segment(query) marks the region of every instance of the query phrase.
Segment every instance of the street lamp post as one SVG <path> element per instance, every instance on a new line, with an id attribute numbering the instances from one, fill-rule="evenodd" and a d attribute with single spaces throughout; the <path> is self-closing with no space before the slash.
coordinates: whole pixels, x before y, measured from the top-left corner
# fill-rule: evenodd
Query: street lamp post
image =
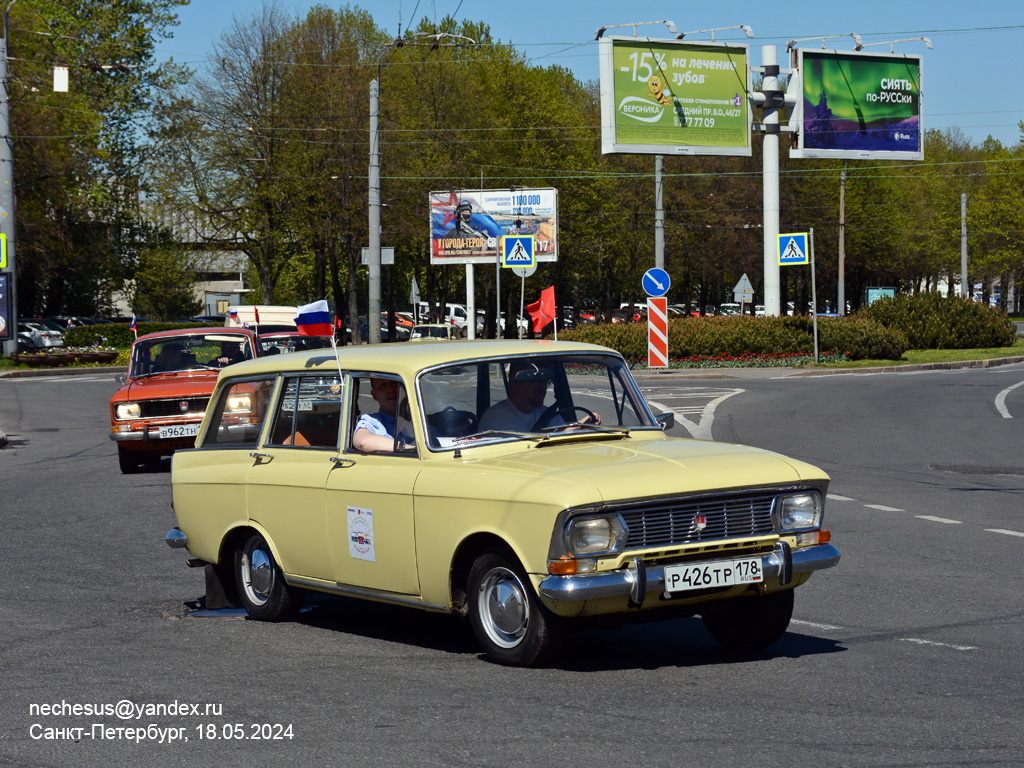
<path id="1" fill-rule="evenodd" d="M 379 138 L 379 103 L 382 57 L 388 50 L 400 48 L 407 44 L 415 44 L 430 39 L 431 50 L 441 46 L 440 39 L 447 38 L 466 40 L 473 44 L 477 42 L 471 38 L 450 33 L 418 34 L 405 38 L 399 38 L 381 48 L 377 57 L 377 76 L 370 84 L 369 92 L 370 130 L 370 159 L 368 179 L 368 217 L 369 237 L 368 260 L 368 313 L 367 326 L 369 343 L 379 343 L 381 339 L 380 329 L 381 293 L 380 165 Z"/>

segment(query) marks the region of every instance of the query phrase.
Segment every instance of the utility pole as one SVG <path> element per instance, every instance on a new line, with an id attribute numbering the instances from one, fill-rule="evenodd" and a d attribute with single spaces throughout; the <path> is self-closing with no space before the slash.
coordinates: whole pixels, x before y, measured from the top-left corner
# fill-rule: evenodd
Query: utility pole
<path id="1" fill-rule="evenodd" d="M 15 249 L 15 199 L 13 181 L 13 155 L 12 151 L 9 108 L 10 93 L 8 71 L 8 17 L 10 9 L 17 0 L 11 0 L 6 7 L 4 14 L 3 38 L 0 44 L 0 232 L 6 239 L 6 267 L 1 271 L 8 276 L 8 292 L 10 313 L 7 319 L 8 323 L 10 340 L 4 343 L 4 352 L 9 355 L 17 350 L 17 326 L 18 318 Z"/>
<path id="2" fill-rule="evenodd" d="M 973 298 L 973 292 L 969 290 L 967 255 L 967 224 L 966 220 L 967 208 L 967 195 L 965 190 L 961 196 L 961 296 L 965 298 Z"/>

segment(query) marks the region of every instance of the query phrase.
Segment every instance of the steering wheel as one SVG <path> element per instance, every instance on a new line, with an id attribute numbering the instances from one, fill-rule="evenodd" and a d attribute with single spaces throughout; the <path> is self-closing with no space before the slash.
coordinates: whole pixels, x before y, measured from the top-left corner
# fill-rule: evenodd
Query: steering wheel
<path id="1" fill-rule="evenodd" d="M 545 410 L 534 424 L 531 431 L 539 431 L 546 427 L 548 423 L 556 414 L 562 415 L 564 420 L 566 415 L 570 416 L 574 416 L 576 411 L 579 411 L 590 417 L 591 421 L 595 423 L 597 418 L 593 411 L 581 406 L 560 407 L 556 402 L 545 409 Z M 565 423 L 570 423 L 568 419 Z"/>

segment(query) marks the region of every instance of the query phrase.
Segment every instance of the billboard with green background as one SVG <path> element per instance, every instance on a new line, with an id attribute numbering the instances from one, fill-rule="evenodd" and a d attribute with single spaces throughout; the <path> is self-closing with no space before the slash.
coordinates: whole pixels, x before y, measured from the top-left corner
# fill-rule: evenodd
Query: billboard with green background
<path id="1" fill-rule="evenodd" d="M 601 38 L 602 153 L 705 154 L 747 156 L 751 154 L 751 113 L 747 95 L 750 90 L 748 47 L 714 43 L 697 44 L 646 38 Z"/>
<path id="2" fill-rule="evenodd" d="M 797 148 L 790 153 L 795 157 L 832 157 L 848 159 L 923 159 L 921 120 L 921 57 L 911 55 L 881 55 L 847 51 L 800 49 L 798 63 L 801 80 L 802 101 Z"/>

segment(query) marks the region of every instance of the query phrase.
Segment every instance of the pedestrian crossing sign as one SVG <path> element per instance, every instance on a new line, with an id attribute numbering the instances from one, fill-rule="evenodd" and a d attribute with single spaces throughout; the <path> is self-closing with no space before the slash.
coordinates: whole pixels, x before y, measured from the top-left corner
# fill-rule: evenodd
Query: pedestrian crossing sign
<path id="1" fill-rule="evenodd" d="M 801 265 L 809 263 L 807 244 L 807 233 L 790 233 L 778 235 L 778 262 L 780 266 L 791 265 Z"/>
<path id="2" fill-rule="evenodd" d="M 532 235 L 514 235 L 502 237 L 502 266 L 510 268 L 517 267 L 536 267 L 534 243 L 536 238 Z"/>

